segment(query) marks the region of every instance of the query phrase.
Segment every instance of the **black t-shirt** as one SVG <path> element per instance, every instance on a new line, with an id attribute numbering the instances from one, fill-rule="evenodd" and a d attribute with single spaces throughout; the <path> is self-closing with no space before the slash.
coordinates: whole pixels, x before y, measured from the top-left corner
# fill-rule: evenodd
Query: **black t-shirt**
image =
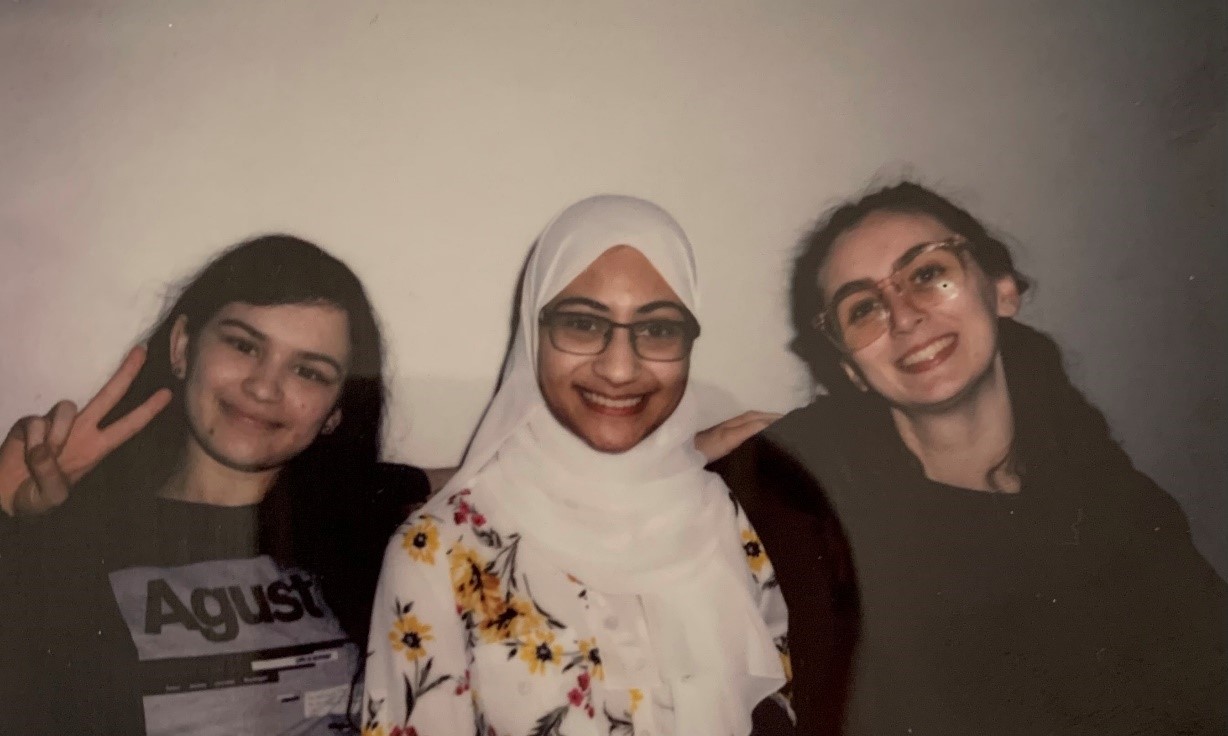
<path id="1" fill-rule="evenodd" d="M 345 733 L 351 689 L 363 658 L 327 601 L 319 578 L 298 567 L 280 564 L 261 550 L 259 506 L 228 507 L 155 499 L 125 505 L 122 511 L 75 496 L 61 508 L 16 530 L 20 553 L 12 574 L 21 605 L 13 607 L 4 641 L 22 663 L 6 662 L 7 697 L 5 720 L 21 733 L 121 734 L 160 733 Z M 388 528 L 400 518 L 371 523 L 372 547 L 383 547 Z M 353 558 L 354 578 L 375 578 L 364 569 L 379 562 Z M 370 589 L 350 593 L 369 601 Z M 391 505 L 380 513 L 387 516 L 398 513 Z M 407 488 L 414 495 L 425 495 L 422 488 Z"/>

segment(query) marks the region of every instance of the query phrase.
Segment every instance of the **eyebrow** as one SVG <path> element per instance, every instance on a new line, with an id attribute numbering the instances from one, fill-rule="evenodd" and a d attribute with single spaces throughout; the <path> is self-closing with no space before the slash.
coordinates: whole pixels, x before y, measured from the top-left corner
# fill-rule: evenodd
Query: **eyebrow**
<path id="1" fill-rule="evenodd" d="M 607 313 L 611 311 L 608 306 L 600 302 L 584 297 L 570 297 L 561 300 L 554 305 L 553 309 L 557 310 L 570 306 L 583 306 L 598 311 Z M 668 300 L 659 300 L 640 306 L 635 310 L 635 314 L 645 314 L 666 308 L 678 310 L 684 314 L 689 313 L 683 304 Z"/>
<path id="2" fill-rule="evenodd" d="M 264 342 L 268 342 L 268 336 L 253 326 L 241 320 L 234 318 L 225 318 L 218 321 L 218 327 L 231 327 L 240 329 L 248 333 L 251 337 Z M 339 373 L 345 372 L 339 361 L 330 355 L 309 351 L 297 351 L 297 355 L 302 359 L 321 362 L 331 365 Z"/>
<path id="3" fill-rule="evenodd" d="M 848 282 L 840 286 L 829 300 L 829 304 L 836 304 L 848 294 L 868 288 L 873 289 L 878 284 L 875 280 L 868 278 L 863 278 Z M 892 274 L 912 261 L 921 250 L 936 243 L 943 243 L 953 241 L 956 237 L 950 237 L 937 240 L 922 242 L 911 247 L 892 263 L 891 270 Z"/>
<path id="4" fill-rule="evenodd" d="M 848 295 L 855 292 L 872 289 L 876 286 L 875 282 L 868 278 L 864 278 L 848 282 L 839 287 L 828 301 L 829 306 L 837 304 Z"/>
<path id="5" fill-rule="evenodd" d="M 610 311 L 609 307 L 597 301 L 582 297 L 571 297 L 560 300 L 552 308 L 556 310 L 569 306 L 584 306 L 599 311 L 606 312 Z"/>
<path id="6" fill-rule="evenodd" d="M 637 314 L 643 314 L 666 308 L 674 309 L 685 314 L 689 312 L 684 305 L 668 300 L 658 300 L 660 301 L 651 302 L 640 307 L 636 311 Z"/>

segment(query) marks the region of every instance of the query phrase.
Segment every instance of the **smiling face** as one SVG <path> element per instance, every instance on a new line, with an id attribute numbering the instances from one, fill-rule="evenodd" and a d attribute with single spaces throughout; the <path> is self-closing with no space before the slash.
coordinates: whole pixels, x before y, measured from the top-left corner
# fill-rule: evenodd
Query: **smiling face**
<path id="1" fill-rule="evenodd" d="M 335 407 L 346 377 L 349 360 L 349 330 L 346 312 L 327 304 L 297 304 L 270 306 L 229 303 L 189 337 L 184 317 L 175 324 L 171 340 L 173 369 L 184 378 L 184 398 L 191 443 L 210 458 L 231 469 L 254 472 L 279 468 L 307 448 L 322 431 L 332 431 L 342 418 Z"/>
<path id="2" fill-rule="evenodd" d="M 635 355 L 627 329 L 615 329 L 608 348 L 596 355 L 575 355 L 554 348 L 543 326 L 538 342 L 538 382 L 546 403 L 557 420 L 592 447 L 600 452 L 617 453 L 628 451 L 659 427 L 675 411 L 686 389 L 689 367 L 689 356 L 677 361 L 647 361 Z M 621 324 L 655 319 L 681 321 L 689 314 L 672 288 L 639 251 L 626 245 L 608 249 L 554 298 L 546 311 L 565 309 L 568 313 L 597 315 Z"/>
<path id="3" fill-rule="evenodd" d="M 886 334 L 847 355 L 843 366 L 855 384 L 875 391 L 900 409 L 940 409 L 968 394 L 989 374 L 998 356 L 996 318 L 1014 316 L 1020 303 L 1017 286 L 1010 276 L 991 281 L 968 254 L 961 256 L 967 274 L 962 290 L 955 297 L 926 308 L 917 308 L 889 288 L 885 293 L 891 316 Z M 836 239 L 818 274 L 819 287 L 825 296 L 835 294 L 843 285 L 860 280 L 878 281 L 890 275 L 895 263 L 918 244 L 943 240 L 957 235 L 932 217 L 923 214 L 875 212 Z"/>

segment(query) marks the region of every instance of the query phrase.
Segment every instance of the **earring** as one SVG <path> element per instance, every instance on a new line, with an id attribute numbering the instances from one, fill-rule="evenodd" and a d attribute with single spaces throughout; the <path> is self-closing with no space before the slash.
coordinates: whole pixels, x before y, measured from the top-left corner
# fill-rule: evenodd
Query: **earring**
<path id="1" fill-rule="evenodd" d="M 173 366 L 172 371 L 173 374 L 177 379 L 182 380 L 185 378 L 185 370 L 183 366 L 178 364 Z"/>

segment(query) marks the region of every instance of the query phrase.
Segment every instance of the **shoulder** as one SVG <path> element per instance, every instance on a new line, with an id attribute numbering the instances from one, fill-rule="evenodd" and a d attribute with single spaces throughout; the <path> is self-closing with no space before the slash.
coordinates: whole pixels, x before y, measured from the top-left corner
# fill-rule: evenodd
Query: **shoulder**
<path id="1" fill-rule="evenodd" d="M 825 506 L 822 479 L 828 475 L 826 469 L 834 452 L 825 436 L 831 432 L 827 419 L 831 408 L 821 399 L 809 405 L 793 411 L 765 430 L 748 439 L 723 458 L 711 464 L 708 468 L 722 477 L 737 499 L 754 519 L 759 506 L 781 504 L 790 507 L 818 512 Z"/>
<path id="2" fill-rule="evenodd" d="M 377 519 L 385 519 L 394 518 L 399 521 L 404 518 L 414 509 L 422 505 L 430 497 L 430 485 L 426 473 L 418 467 L 397 463 L 379 463 L 363 491 L 363 495 Z"/>
<path id="3" fill-rule="evenodd" d="M 821 395 L 815 397 L 810 403 L 789 412 L 779 420 L 768 427 L 763 433 L 778 444 L 785 446 L 808 444 L 838 431 L 842 422 L 838 402 L 827 396 Z"/>
<path id="4" fill-rule="evenodd" d="M 429 497 L 430 491 L 425 473 L 420 468 L 398 463 L 379 463 L 361 477 L 344 479 L 348 487 L 322 489 L 311 486 L 312 479 L 305 479 L 306 486 L 292 485 L 290 490 L 295 508 L 294 524 L 301 524 L 311 538 L 319 537 L 320 544 L 338 546 L 340 557 L 360 567 L 371 564 L 373 555 L 376 566 L 382 545 L 404 520 Z"/>

